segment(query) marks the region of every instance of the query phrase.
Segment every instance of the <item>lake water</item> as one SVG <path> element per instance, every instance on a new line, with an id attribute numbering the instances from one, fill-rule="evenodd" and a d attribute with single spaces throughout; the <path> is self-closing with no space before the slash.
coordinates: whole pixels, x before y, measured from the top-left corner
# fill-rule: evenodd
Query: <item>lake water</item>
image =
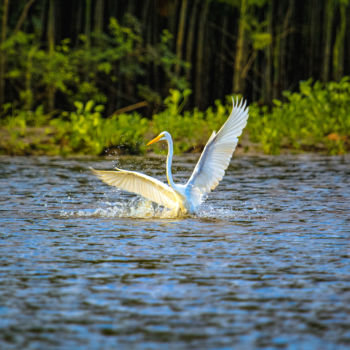
<path id="1" fill-rule="evenodd" d="M 67 159 L 40 157 L 0 157 L 0 349 L 350 349 L 350 156 L 334 157 L 302 155 L 270 157 L 237 156 L 233 160 L 220 186 L 210 195 L 197 216 L 180 219 L 166 218 L 159 208 L 106 185 L 96 178 L 87 168 L 110 169 L 116 165 L 122 168 L 142 171 L 165 181 L 165 157 L 141 158 L 136 157 Z M 196 160 L 195 156 L 177 157 L 174 164 L 175 181 L 184 182 L 189 176 Z"/>

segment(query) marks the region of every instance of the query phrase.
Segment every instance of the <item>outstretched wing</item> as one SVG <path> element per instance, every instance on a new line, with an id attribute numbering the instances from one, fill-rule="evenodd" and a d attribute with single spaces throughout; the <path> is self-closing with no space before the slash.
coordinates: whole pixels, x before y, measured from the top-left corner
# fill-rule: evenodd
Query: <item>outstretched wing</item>
<path id="1" fill-rule="evenodd" d="M 140 195 L 156 203 L 171 209 L 177 207 L 178 203 L 178 197 L 172 188 L 158 180 L 144 174 L 132 171 L 128 171 L 116 168 L 116 170 L 111 171 L 97 170 L 90 168 L 93 172 L 96 175 L 104 182 L 120 189 Z"/>
<path id="2" fill-rule="evenodd" d="M 241 134 L 244 127 L 246 126 L 248 117 L 248 107 L 246 107 L 246 102 L 242 99 L 240 102 L 236 99 L 236 103 L 233 99 L 233 108 L 229 117 L 217 134 L 213 132 L 208 141 L 194 170 L 186 185 L 191 189 L 195 189 L 197 193 L 203 194 L 211 191 L 217 186 L 223 177 L 228 166 L 233 153 L 238 142 L 238 138 Z"/>

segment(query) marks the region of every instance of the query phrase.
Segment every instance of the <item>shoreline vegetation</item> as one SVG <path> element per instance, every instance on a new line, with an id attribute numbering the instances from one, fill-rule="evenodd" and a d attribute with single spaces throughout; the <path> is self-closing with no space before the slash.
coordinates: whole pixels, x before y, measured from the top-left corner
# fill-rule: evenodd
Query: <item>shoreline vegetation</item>
<path id="1" fill-rule="evenodd" d="M 110 153 L 121 154 L 144 154 L 147 150 L 145 144 L 155 135 L 166 129 L 172 134 L 174 141 L 175 153 L 179 154 L 183 153 L 200 152 L 213 130 L 217 131 L 227 118 L 231 110 L 232 102 L 229 96 L 224 103 L 217 99 L 214 106 L 202 111 L 197 109 L 185 110 L 187 100 L 191 93 L 189 89 L 182 91 L 171 89 L 169 95 L 164 101 L 164 109 L 149 118 L 143 117 L 139 112 L 133 111 L 125 113 L 115 114 L 107 118 L 103 116 L 104 106 L 91 100 L 86 103 L 74 102 L 75 110 L 71 112 L 63 112 L 53 118 L 40 107 L 33 111 L 18 111 L 0 121 L 0 154 L 15 155 L 105 155 Z M 244 153 L 255 152 L 269 154 L 278 154 L 282 152 L 320 152 L 333 155 L 348 153 L 350 149 L 350 77 L 345 77 L 339 82 L 320 83 L 310 80 L 301 82 L 299 91 L 292 93 L 288 91 L 283 93 L 283 101 L 275 99 L 271 108 L 254 102 L 249 105 L 249 119 L 239 144 Z M 159 151 L 161 146 L 154 150 Z"/>
<path id="2" fill-rule="evenodd" d="M 103 8 L 95 8 L 101 16 L 94 18 L 93 28 L 89 20 L 94 10 L 91 6 L 81 6 L 81 15 L 85 11 L 85 21 L 80 21 L 71 33 L 59 31 L 60 17 L 54 16 L 65 8 L 54 1 L 21 2 L 24 6 L 20 17 L 8 0 L 0 3 L 0 16 L 2 23 L 0 43 L 0 154 L 17 155 L 72 155 L 141 154 L 147 152 L 145 143 L 165 129 L 173 136 L 175 154 L 201 151 L 213 130 L 218 130 L 228 117 L 232 106 L 231 96 L 224 95 L 233 91 L 233 98 L 246 98 L 249 106 L 249 119 L 239 143 L 244 152 L 259 152 L 270 154 L 285 152 L 320 152 L 328 154 L 342 154 L 350 152 L 350 76 L 344 64 L 345 22 L 342 14 L 342 31 L 337 32 L 335 44 L 328 43 L 328 49 L 333 48 L 333 56 L 328 52 L 322 65 L 327 68 L 322 76 L 313 74 L 313 68 L 301 76 L 299 70 L 306 63 L 302 58 L 296 66 L 279 65 L 279 58 L 287 55 L 286 47 L 300 27 L 286 21 L 286 37 L 278 37 L 279 26 L 273 29 L 274 22 L 259 22 L 261 16 L 254 17 L 252 10 L 273 16 L 274 6 L 263 0 L 259 6 L 242 0 L 239 12 L 234 3 L 211 2 L 223 17 L 240 19 L 238 28 L 231 28 L 232 38 L 223 33 L 221 42 L 223 50 L 220 55 L 214 55 L 216 40 L 205 50 L 205 26 L 210 2 L 203 2 L 204 17 L 191 17 L 191 40 L 185 45 L 185 33 L 175 26 L 166 26 L 167 21 L 178 16 L 184 20 L 186 11 L 171 12 L 166 16 L 153 11 L 151 16 L 162 17 L 165 22 L 150 37 L 144 29 L 148 22 L 129 13 L 115 11 L 120 18 L 108 17 Z M 215 76 L 217 63 L 205 68 L 208 57 L 219 59 L 221 75 Z M 227 42 L 236 51 L 233 57 L 225 58 Z M 285 78 L 294 68 L 296 76 Z M 195 42 L 196 34 L 199 47 L 188 45 Z M 338 8 L 345 14 L 348 5 Z M 292 51 L 294 65 L 295 57 L 303 57 Z M 159 151 L 161 147 L 156 145 L 152 150 Z M 314 69 L 321 73 L 320 65 Z M 298 82 L 306 76 L 312 78 Z M 185 7 L 187 1 L 179 2 Z"/>

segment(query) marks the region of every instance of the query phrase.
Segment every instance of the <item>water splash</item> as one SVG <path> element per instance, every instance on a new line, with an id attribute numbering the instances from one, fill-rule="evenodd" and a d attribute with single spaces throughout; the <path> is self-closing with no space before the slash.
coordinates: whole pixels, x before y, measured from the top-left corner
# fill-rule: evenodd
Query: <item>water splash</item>
<path id="1" fill-rule="evenodd" d="M 141 198 L 134 198 L 134 199 L 121 202 L 99 202 L 97 208 L 89 208 L 66 210 L 61 210 L 60 215 L 66 217 L 87 217 L 110 218 L 125 218 L 148 219 L 182 219 L 191 217 L 200 219 L 201 220 L 219 221 L 223 220 L 227 221 L 244 220 L 251 218 L 253 216 L 261 219 L 260 211 L 246 203 L 241 203 L 241 206 L 235 207 L 231 206 L 219 207 L 212 203 L 202 203 L 195 215 L 187 215 L 179 217 L 174 212 L 145 199 Z"/>
<path id="2" fill-rule="evenodd" d="M 120 218 L 158 218 L 169 219 L 178 218 L 173 212 L 165 208 L 161 207 L 154 203 L 150 201 L 146 200 L 142 198 L 137 198 L 130 201 L 112 203 L 108 202 L 104 202 L 100 203 L 100 207 L 93 209 L 66 210 L 62 210 L 60 214 L 67 217 L 90 217 L 113 218 L 113 217 Z"/>
<path id="3" fill-rule="evenodd" d="M 203 219 L 229 219 L 234 217 L 235 216 L 235 212 L 233 208 L 229 207 L 224 207 L 218 208 L 209 203 L 202 203 L 200 207 L 198 209 L 196 213 L 196 217 Z"/>

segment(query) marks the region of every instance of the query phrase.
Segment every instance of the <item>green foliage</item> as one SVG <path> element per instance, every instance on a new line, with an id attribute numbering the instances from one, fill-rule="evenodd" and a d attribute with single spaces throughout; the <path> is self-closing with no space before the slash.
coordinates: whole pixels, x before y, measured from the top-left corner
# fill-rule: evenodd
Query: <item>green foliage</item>
<path id="1" fill-rule="evenodd" d="M 146 59 L 147 61 L 151 61 L 155 66 L 162 69 L 166 78 L 163 91 L 164 89 L 167 94 L 170 89 L 178 90 L 185 93 L 186 90 L 189 90 L 189 83 L 184 76 L 177 74 L 175 67 L 180 67 L 186 72 L 191 68 L 189 63 L 179 59 L 175 53 L 171 50 L 173 39 L 173 35 L 167 30 L 163 30 L 160 38 L 160 42 L 154 47 L 148 46 L 146 51 L 150 54 Z M 152 103 L 157 105 L 161 104 L 161 95 L 143 84 L 139 84 L 138 88 L 138 92 L 143 98 Z"/>
<path id="2" fill-rule="evenodd" d="M 183 91 L 189 88 L 189 84 L 185 78 L 180 76 L 174 72 L 174 69 L 177 65 L 187 70 L 190 68 L 190 64 L 181 60 L 172 52 L 171 47 L 173 39 L 173 35 L 167 30 L 163 30 L 161 36 L 161 40 L 157 47 L 154 57 L 156 63 L 163 68 L 166 75 L 169 80 L 170 86 L 168 87 Z"/>
<path id="3" fill-rule="evenodd" d="M 0 148 L 8 153 L 21 154 L 34 153 L 57 154 L 101 154 L 112 147 L 128 153 L 144 153 L 146 140 L 165 130 L 173 134 L 175 153 L 199 151 L 203 148 L 213 130 L 218 131 L 227 118 L 232 108 L 231 98 L 224 104 L 217 100 L 215 106 L 203 111 L 196 110 L 184 110 L 191 92 L 188 88 L 183 91 L 171 89 L 169 95 L 163 102 L 164 109 L 153 116 L 152 120 L 144 119 L 137 113 L 113 115 L 107 118 L 103 116 L 104 106 L 92 100 L 86 102 L 74 101 L 75 111 L 65 111 L 52 120 L 49 114 L 45 116 L 43 106 L 39 106 L 33 112 L 19 110 L 9 103 L 3 106 L 4 113 L 11 115 L 2 121 L 1 128 Z M 330 154 L 341 154 L 350 150 L 350 80 L 347 76 L 339 82 L 333 82 L 325 84 L 318 82 L 314 83 L 310 80 L 300 83 L 300 92 L 284 92 L 285 101 L 275 100 L 272 108 L 254 103 L 249 106 L 249 120 L 244 134 L 264 152 L 270 154 L 275 154 L 284 149 L 300 151 L 325 151 Z M 159 144 L 151 148 L 157 151 L 163 147 Z"/>
<path id="4" fill-rule="evenodd" d="M 145 150 L 145 135 L 149 129 L 149 121 L 135 112 L 130 114 L 123 114 L 117 115 L 107 120 L 104 128 L 105 138 L 105 149 L 112 148 L 116 148 L 128 153 L 133 154 L 143 153 Z"/>
<path id="5" fill-rule="evenodd" d="M 115 86 L 125 81 L 131 84 L 138 77 L 144 75 L 144 70 L 142 66 L 144 59 L 142 41 L 139 25 L 135 18 L 131 16 L 126 16 L 125 20 L 128 25 L 124 26 L 115 18 L 110 18 L 109 29 L 109 34 L 101 33 L 93 35 L 95 44 L 92 46 L 87 46 L 87 39 L 85 35 L 80 35 L 80 45 L 71 51 L 70 60 L 71 65 L 76 69 L 79 78 L 74 87 L 75 94 L 71 97 L 71 103 L 77 100 L 85 102 L 91 99 L 100 103 L 106 103 L 108 93 L 115 90 Z"/>
<path id="6" fill-rule="evenodd" d="M 155 91 L 150 86 L 140 83 L 150 62 L 165 76 L 163 88 L 167 93 L 171 87 L 187 93 L 188 83 L 182 76 L 175 72 L 175 67 L 182 67 L 185 71 L 190 66 L 181 60 L 171 51 L 172 35 L 167 31 L 163 32 L 157 45 L 144 45 L 141 25 L 136 18 L 126 14 L 121 22 L 111 17 L 107 32 L 92 33 L 91 38 L 81 34 L 74 47 L 69 39 L 62 40 L 58 46 L 47 48 L 42 45 L 39 31 L 32 33 L 12 32 L 1 45 L 0 49 L 6 56 L 6 85 L 11 91 L 11 102 L 6 102 L 0 109 L 0 125 L 4 133 L 0 147 L 6 152 L 23 154 L 39 152 L 55 154 L 87 153 L 92 154 L 101 154 L 105 149 L 116 147 L 130 153 L 144 152 L 143 140 L 145 133 L 150 129 L 150 122 L 136 113 L 107 116 L 124 104 L 143 98 L 156 108 L 162 104 L 162 91 Z M 39 131 L 39 136 L 32 133 L 34 127 Z"/>
<path id="7" fill-rule="evenodd" d="M 94 104 L 93 100 L 89 100 L 85 105 L 81 102 L 77 101 L 75 103 L 76 110 L 72 112 L 63 114 L 63 117 L 67 117 L 67 119 L 54 119 L 51 123 L 58 131 L 58 135 L 63 145 L 67 147 L 69 151 L 74 152 L 101 153 L 103 146 L 103 122 L 101 114 L 103 110 L 103 106 Z"/>
<path id="8" fill-rule="evenodd" d="M 56 141 L 51 137 L 52 131 L 49 125 L 49 116 L 44 114 L 42 105 L 38 106 L 34 111 L 27 111 L 20 109 L 16 109 L 12 103 L 6 103 L 3 107 L 3 112 L 6 113 L 6 118 L 0 120 L 0 153 L 20 155 L 25 154 L 31 154 L 35 153 L 42 154 L 58 154 Z"/>
<path id="9" fill-rule="evenodd" d="M 313 83 L 311 79 L 300 83 L 300 92 L 284 92 L 285 102 L 274 100 L 274 106 L 270 112 L 267 107 L 259 107 L 255 104 L 250 107 L 250 116 L 248 124 L 249 135 L 252 141 L 260 143 L 264 152 L 274 154 L 279 153 L 282 148 L 311 151 L 324 150 L 331 154 L 341 154 L 349 150 L 350 122 L 350 82 L 349 77 L 345 77 L 339 82 L 332 82 L 325 84 L 318 82 Z"/>
<path id="10" fill-rule="evenodd" d="M 264 32 L 252 32 L 251 35 L 252 45 L 255 50 L 262 50 L 271 45 L 272 39 L 272 37 L 270 33 Z"/>
<path id="11" fill-rule="evenodd" d="M 193 119 L 189 113 L 181 114 L 184 106 L 191 92 L 189 89 L 182 92 L 178 90 L 170 90 L 170 95 L 164 100 L 165 109 L 161 112 L 153 116 L 153 130 L 155 135 L 165 130 L 171 133 L 174 140 L 174 149 L 175 153 L 181 153 L 196 145 L 196 139 L 198 132 L 196 133 L 197 127 L 199 130 L 202 126 L 201 124 L 203 120 L 202 113 L 198 112 L 193 115 Z M 158 149 L 156 145 L 154 149 Z"/>
<path id="12" fill-rule="evenodd" d="M 62 153 L 73 153 L 100 154 L 106 149 L 113 147 L 121 147 L 131 153 L 138 153 L 142 152 L 141 141 L 148 128 L 148 121 L 135 113 L 129 115 L 125 114 L 117 115 L 110 118 L 103 118 L 101 113 L 103 112 L 104 106 L 95 104 L 91 99 L 85 105 L 81 102 L 75 101 L 76 111 L 63 114 L 64 119 L 60 118 L 53 120 L 51 125 L 55 127 L 57 141 L 62 145 Z"/>
<path id="13" fill-rule="evenodd" d="M 227 118 L 231 105 L 223 106 L 220 101 L 215 101 L 215 108 L 209 108 L 203 112 L 196 109 L 192 111 L 182 111 L 191 93 L 188 89 L 182 92 L 178 90 L 170 90 L 170 95 L 165 99 L 164 103 L 166 108 L 160 113 L 153 116 L 153 126 L 154 134 L 158 134 L 165 130 L 171 133 L 174 141 L 174 153 L 181 153 L 191 151 L 200 151 L 206 143 L 210 135 L 213 130 L 218 130 Z"/>
<path id="14" fill-rule="evenodd" d="M 44 112 L 49 112 L 57 115 L 62 112 L 62 105 L 66 111 L 73 111 L 75 101 L 80 101 L 85 104 L 90 100 L 100 104 L 108 104 L 106 110 L 110 113 L 126 103 L 142 98 L 154 104 L 161 104 L 163 97 L 172 87 L 183 91 L 188 87 L 188 83 L 184 77 L 175 73 L 175 65 L 188 69 L 189 65 L 178 58 L 171 50 L 172 36 L 168 31 L 164 31 L 159 39 L 159 43 L 153 46 L 144 44 L 142 36 L 142 29 L 136 18 L 126 14 L 121 22 L 114 18 L 110 19 L 108 33 L 98 33 L 92 35 L 93 46 L 85 35 L 81 34 L 77 43 L 74 47 L 69 39 L 64 39 L 60 43 L 50 50 L 42 45 L 38 34 L 19 31 L 12 34 L 2 43 L 0 49 L 6 54 L 6 82 L 11 88 L 13 96 L 12 101 L 14 108 L 29 111 L 40 105 L 44 105 Z M 143 83 L 146 69 L 151 61 L 165 75 L 164 91 L 155 91 L 147 85 Z"/>
<path id="15" fill-rule="evenodd" d="M 48 97 L 46 93 L 49 89 L 53 89 L 67 95 L 73 94 L 70 87 L 79 80 L 76 72 L 71 64 L 69 55 L 70 51 L 69 44 L 69 40 L 63 40 L 61 44 L 56 47 L 56 50 L 50 53 L 39 46 L 38 39 L 34 34 L 29 34 L 19 31 L 11 36 L 3 43 L 2 48 L 6 54 L 7 58 L 7 71 L 6 76 L 12 88 L 19 97 L 19 99 L 13 102 L 15 108 L 20 108 L 26 111 L 30 110 L 35 106 L 46 103 Z"/>

